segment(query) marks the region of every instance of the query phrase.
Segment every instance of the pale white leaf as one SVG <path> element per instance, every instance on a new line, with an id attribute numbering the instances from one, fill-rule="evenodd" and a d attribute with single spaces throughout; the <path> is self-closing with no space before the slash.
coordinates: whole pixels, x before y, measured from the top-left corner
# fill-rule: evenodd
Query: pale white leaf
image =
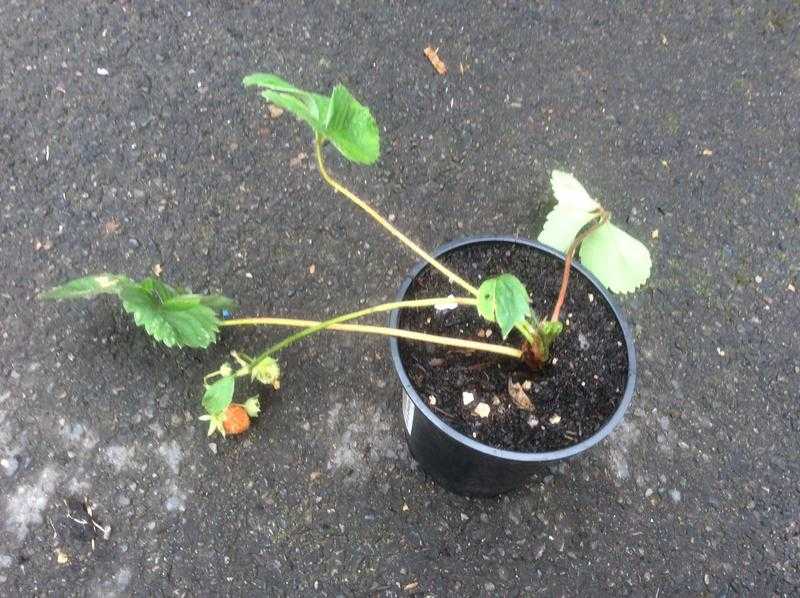
<path id="1" fill-rule="evenodd" d="M 538 237 L 538 241 L 554 248 L 565 253 L 573 240 L 583 227 L 596 216 L 588 212 L 578 211 L 558 203 L 548 215 L 542 230 Z"/>
<path id="2" fill-rule="evenodd" d="M 551 176 L 551 184 L 554 195 L 560 206 L 574 210 L 585 212 L 591 212 L 600 208 L 600 204 L 591 197 L 583 186 L 572 174 L 557 170 L 553 170 Z"/>
<path id="3" fill-rule="evenodd" d="M 633 291 L 647 280 L 650 274 L 652 263 L 649 251 L 645 245 L 624 231 L 610 223 L 606 223 L 593 232 L 582 242 L 579 253 L 581 263 L 585 266 L 599 279 L 602 284 L 615 293 L 625 293 Z"/>

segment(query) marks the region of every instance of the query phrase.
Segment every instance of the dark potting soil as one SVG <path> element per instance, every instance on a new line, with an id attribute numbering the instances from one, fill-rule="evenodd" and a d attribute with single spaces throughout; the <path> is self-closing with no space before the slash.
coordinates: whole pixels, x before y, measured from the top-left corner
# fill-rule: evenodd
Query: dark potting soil
<path id="1" fill-rule="evenodd" d="M 623 334 L 609 306 L 584 276 L 573 268 L 561 318 L 566 327 L 551 349 L 552 364 L 535 373 L 519 360 L 483 352 L 468 352 L 444 346 L 399 340 L 401 360 L 417 392 L 440 418 L 459 432 L 493 447 L 522 452 L 546 452 L 574 445 L 596 432 L 611 416 L 622 399 L 627 377 L 628 366 Z M 506 272 L 515 274 L 525 285 L 531 295 L 533 311 L 541 317 L 549 317 L 560 286 L 564 262 L 529 247 L 507 242 L 490 242 L 458 248 L 441 257 L 441 261 L 461 276 L 477 285 L 487 278 Z M 498 327 L 482 319 L 474 307 L 462 306 L 447 312 L 431 308 L 402 310 L 399 323 L 402 328 L 493 343 L 503 343 Z M 427 265 L 410 286 L 406 299 L 454 295 L 465 296 L 464 291 L 448 282 L 442 274 Z M 533 404 L 533 411 L 519 409 L 512 401 L 508 389 L 509 381 L 530 386 L 526 393 Z M 491 412 L 483 419 L 474 413 L 480 401 L 489 404 Z M 519 347 L 523 339 L 513 330 L 505 343 Z M 463 392 L 473 393 L 475 401 L 464 406 Z"/>

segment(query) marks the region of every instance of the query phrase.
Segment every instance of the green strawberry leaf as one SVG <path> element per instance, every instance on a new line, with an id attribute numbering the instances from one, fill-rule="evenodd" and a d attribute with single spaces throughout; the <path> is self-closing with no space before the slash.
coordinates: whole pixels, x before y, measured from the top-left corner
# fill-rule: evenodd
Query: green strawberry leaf
<path id="1" fill-rule="evenodd" d="M 134 284 L 131 280 L 124 276 L 112 274 L 99 274 L 75 279 L 41 294 L 40 297 L 46 300 L 56 300 L 80 298 L 90 298 L 102 293 L 113 294 L 118 294 L 121 288 L 126 285 Z"/>
<path id="2" fill-rule="evenodd" d="M 235 385 L 235 380 L 233 376 L 225 376 L 206 387 L 204 395 L 202 399 L 202 405 L 208 414 L 212 415 L 216 415 L 223 412 L 230 404 L 234 395 Z"/>
<path id="3" fill-rule="evenodd" d="M 537 327 L 537 330 L 544 345 L 548 351 L 554 339 L 562 333 L 563 329 L 563 324 L 559 321 L 554 321 L 546 320 L 540 322 Z"/>
<path id="4" fill-rule="evenodd" d="M 378 126 L 369 109 L 359 103 L 344 86 L 338 85 L 333 88 L 326 120 L 324 136 L 328 138 L 347 159 L 360 164 L 372 164 L 378 159 L 380 152 Z"/>
<path id="5" fill-rule="evenodd" d="M 244 87 L 256 86 L 264 90 L 260 93 L 267 101 L 287 110 L 308 124 L 317 134 L 324 134 L 324 121 L 327 115 L 329 99 L 323 96 L 299 89 L 276 75 L 263 73 L 255 73 L 243 78 Z"/>
<path id="6" fill-rule="evenodd" d="M 181 292 L 157 279 L 148 277 L 137 283 L 122 275 L 103 274 L 76 279 L 42 294 L 43 299 L 58 299 L 89 298 L 102 293 L 116 294 L 121 300 L 124 310 L 133 316 L 136 325 L 143 327 L 150 336 L 169 347 L 180 347 L 205 348 L 216 341 L 219 326 L 218 311 L 235 307 L 234 301 L 219 295 L 203 295 Z"/>
<path id="7" fill-rule="evenodd" d="M 372 164 L 378 159 L 380 152 L 380 138 L 378 126 L 369 109 L 358 102 L 343 85 L 336 85 L 329 97 L 301 90 L 276 75 L 263 73 L 255 73 L 244 78 L 243 83 L 246 87 L 256 86 L 262 89 L 261 95 L 268 101 L 287 110 L 306 123 L 321 137 L 330 141 L 344 157 L 351 161 L 362 164 Z"/>
<path id="8" fill-rule="evenodd" d="M 125 288 L 120 294 L 124 310 L 132 315 L 136 324 L 144 328 L 150 336 L 169 347 L 181 347 L 204 348 L 215 342 L 219 326 L 218 320 L 213 310 L 203 304 L 197 295 L 176 295 L 164 300 L 156 292 L 150 293 L 140 285 Z"/>
<path id="9" fill-rule="evenodd" d="M 488 279 L 481 284 L 478 290 L 477 308 L 480 315 L 490 322 L 496 322 L 500 327 L 503 339 L 506 339 L 511 330 L 516 326 L 532 316 L 527 290 L 518 278 L 510 274 L 503 274 L 496 277 Z"/>
<path id="10" fill-rule="evenodd" d="M 615 293 L 626 293 L 634 291 L 637 287 L 645 283 L 650 274 L 652 262 L 649 251 L 645 245 L 619 228 L 610 223 L 606 223 L 593 232 L 582 242 L 579 252 L 581 263 L 585 266 L 599 279 L 602 284 Z"/>

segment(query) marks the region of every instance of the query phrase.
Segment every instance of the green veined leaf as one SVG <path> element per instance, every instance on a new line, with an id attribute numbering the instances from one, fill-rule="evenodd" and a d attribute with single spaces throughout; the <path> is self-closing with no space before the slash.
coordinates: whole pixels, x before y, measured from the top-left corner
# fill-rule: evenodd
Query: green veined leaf
<path id="1" fill-rule="evenodd" d="M 56 300 L 80 298 L 90 298 L 99 294 L 107 293 L 110 294 L 118 294 L 122 286 L 134 283 L 124 276 L 106 273 L 75 279 L 41 294 L 41 299 L 52 300 Z"/>
<path id="2" fill-rule="evenodd" d="M 579 251 L 580 261 L 599 279 L 602 284 L 615 293 L 626 293 L 634 291 L 637 287 L 645 283 L 649 276 L 652 263 L 649 251 L 645 245 L 619 228 L 610 223 L 606 223 L 598 228 L 583 241 Z"/>
<path id="3" fill-rule="evenodd" d="M 560 206 L 574 210 L 586 212 L 594 211 L 600 208 L 600 204 L 591 197 L 583 186 L 572 174 L 557 170 L 553 170 L 551 174 L 551 184 L 553 191 L 555 197 Z"/>
<path id="4" fill-rule="evenodd" d="M 478 299 L 477 308 L 480 315 L 489 321 L 496 322 L 500 327 L 503 339 L 505 339 L 514 327 L 532 316 L 529 301 L 529 296 L 522 282 L 512 274 L 503 274 L 496 277 L 488 279 L 481 284 L 478 290 Z"/>
<path id="5" fill-rule="evenodd" d="M 261 94 L 267 101 L 287 110 L 308 124 L 316 133 L 324 134 L 324 124 L 328 109 L 329 98 L 313 93 L 307 92 L 298 88 L 274 74 L 256 73 L 243 78 L 243 83 L 246 87 L 257 86 L 264 89 Z"/>
<path id="6" fill-rule="evenodd" d="M 308 124 L 320 136 L 331 141 L 344 157 L 351 161 L 363 164 L 372 164 L 378 159 L 380 152 L 380 137 L 378 127 L 369 109 L 358 102 L 343 85 L 337 85 L 329 97 L 301 90 L 276 75 L 263 73 L 256 73 L 243 78 L 244 86 L 257 86 L 263 89 L 261 94 L 266 100 L 287 110 Z"/>
<path id="7" fill-rule="evenodd" d="M 225 376 L 206 387 L 204 395 L 202 399 L 202 405 L 208 414 L 212 415 L 216 415 L 223 412 L 230 404 L 234 395 L 235 385 L 235 380 L 233 376 Z"/>
<path id="8" fill-rule="evenodd" d="M 205 348 L 216 341 L 219 325 L 216 312 L 235 307 L 234 301 L 220 295 L 203 295 L 181 292 L 157 279 L 148 277 L 137 283 L 122 275 L 103 274 L 76 279 L 42 294 L 43 299 L 58 299 L 89 298 L 101 293 L 117 294 L 120 298 L 125 311 L 133 316 L 134 322 L 156 340 L 168 346 Z"/>
<path id="9" fill-rule="evenodd" d="M 565 253 L 580 230 L 596 216 L 591 213 L 564 208 L 558 203 L 547 216 L 542 230 L 537 239 L 541 242 Z"/>
<path id="10" fill-rule="evenodd" d="M 545 320 L 538 323 L 537 330 L 545 347 L 548 351 L 554 339 L 560 335 L 563 330 L 563 326 L 562 322 Z"/>
<path id="11" fill-rule="evenodd" d="M 176 297 L 192 298 L 201 304 L 206 306 L 218 313 L 225 309 L 236 309 L 236 302 L 222 295 L 202 295 L 190 293 L 185 289 L 173 287 L 157 279 L 151 277 L 147 277 L 138 284 L 149 293 L 159 298 L 162 303 Z"/>
<path id="12" fill-rule="evenodd" d="M 254 73 L 245 77 L 242 82 L 245 87 L 254 86 L 270 89 L 280 92 L 297 93 L 297 92 L 304 93 L 300 89 L 278 76 L 270 73 Z"/>
<path id="13" fill-rule="evenodd" d="M 359 103 L 343 85 L 337 85 L 332 93 L 325 124 L 325 135 L 348 160 L 363 164 L 372 164 L 378 159 L 380 151 L 378 126 L 369 109 Z"/>
<path id="14" fill-rule="evenodd" d="M 315 94 L 304 94 L 300 96 L 266 90 L 260 94 L 269 102 L 287 110 L 308 124 L 317 134 L 324 135 L 324 130 L 323 120 L 326 114 L 329 100 L 323 96 L 318 96 Z"/>
<path id="15" fill-rule="evenodd" d="M 150 336 L 169 347 L 181 347 L 204 348 L 215 342 L 219 326 L 217 318 L 213 310 L 200 302 L 197 295 L 177 295 L 163 302 L 157 294 L 148 293 L 142 286 L 130 286 L 120 293 L 124 310 L 132 315 L 136 324 L 144 328 Z"/>

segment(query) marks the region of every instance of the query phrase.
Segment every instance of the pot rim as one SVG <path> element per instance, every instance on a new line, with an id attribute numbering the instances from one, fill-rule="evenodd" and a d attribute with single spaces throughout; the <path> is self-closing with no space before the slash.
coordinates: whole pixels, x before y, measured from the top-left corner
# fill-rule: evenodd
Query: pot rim
<path id="1" fill-rule="evenodd" d="M 628 362 L 628 376 L 622 399 L 613 414 L 599 430 L 579 443 L 556 451 L 538 452 L 521 452 L 496 448 L 479 442 L 455 430 L 438 417 L 419 396 L 408 376 L 400 358 L 398 339 L 392 336 L 389 341 L 392 361 L 404 389 L 416 408 L 441 431 L 453 439 L 482 454 L 505 460 L 519 462 L 553 462 L 576 456 L 602 441 L 622 420 L 632 400 L 636 377 L 636 359 L 632 333 L 618 306 L 608 290 L 581 264 L 573 261 L 572 267 L 588 278 L 610 307 L 621 328 L 625 343 Z M 563 261 L 565 257 L 563 253 L 536 241 L 520 237 L 504 235 L 470 236 L 451 241 L 440 246 L 431 253 L 436 258 L 447 252 L 469 245 L 487 243 L 512 243 L 527 246 L 555 257 Z M 401 284 L 396 300 L 402 302 L 412 282 L 428 263 L 419 261 L 408 273 Z M 399 310 L 390 311 L 389 324 L 390 328 L 398 328 Z"/>

